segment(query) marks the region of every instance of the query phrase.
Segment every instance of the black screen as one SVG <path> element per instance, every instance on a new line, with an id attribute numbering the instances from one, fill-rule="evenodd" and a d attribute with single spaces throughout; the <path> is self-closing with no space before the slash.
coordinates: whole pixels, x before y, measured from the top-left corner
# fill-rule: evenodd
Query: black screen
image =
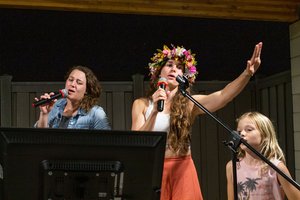
<path id="1" fill-rule="evenodd" d="M 10 200 L 29 199 L 58 200 L 63 199 L 78 200 L 131 199 L 143 200 L 152 199 L 159 199 L 164 156 L 166 140 L 166 132 L 144 132 L 85 130 L 63 129 L 5 128 L 0 128 L 0 146 L 1 150 L 0 161 L 0 173 L 1 199 Z"/>

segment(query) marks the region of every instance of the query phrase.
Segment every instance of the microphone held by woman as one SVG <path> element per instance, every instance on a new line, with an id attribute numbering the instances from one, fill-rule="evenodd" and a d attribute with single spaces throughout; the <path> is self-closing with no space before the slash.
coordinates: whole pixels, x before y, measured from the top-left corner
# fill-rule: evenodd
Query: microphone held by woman
<path id="1" fill-rule="evenodd" d="M 68 96 L 68 90 L 66 89 L 62 89 L 60 90 L 58 91 L 60 92 L 53 94 L 55 95 L 50 96 L 50 98 L 46 99 L 42 99 L 37 101 L 32 104 L 33 107 L 37 107 L 45 104 L 49 104 L 51 102 L 56 99 L 65 98 Z"/>

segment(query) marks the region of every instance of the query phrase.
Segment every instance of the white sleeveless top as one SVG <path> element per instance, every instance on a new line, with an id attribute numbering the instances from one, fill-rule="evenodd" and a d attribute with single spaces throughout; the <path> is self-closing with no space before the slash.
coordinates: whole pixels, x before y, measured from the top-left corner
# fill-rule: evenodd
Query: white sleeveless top
<path id="1" fill-rule="evenodd" d="M 170 122 L 170 114 L 167 114 L 159 112 L 158 113 L 156 117 L 155 122 L 153 129 L 153 131 L 160 131 L 169 132 Z M 146 120 L 147 120 L 153 109 L 153 102 L 151 101 L 149 101 L 149 105 L 146 111 L 145 116 Z"/>

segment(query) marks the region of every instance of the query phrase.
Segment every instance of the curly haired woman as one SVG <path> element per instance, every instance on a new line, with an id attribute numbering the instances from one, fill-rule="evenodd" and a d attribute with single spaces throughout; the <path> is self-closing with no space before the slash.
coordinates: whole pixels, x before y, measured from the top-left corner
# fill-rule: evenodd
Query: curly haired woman
<path id="1" fill-rule="evenodd" d="M 111 129 L 108 122 L 106 114 L 103 109 L 103 108 L 97 105 L 101 92 L 101 87 L 97 78 L 94 74 L 88 67 L 82 66 L 74 66 L 67 72 L 66 76 L 65 89 L 68 91 L 66 96 L 68 97 L 53 101 L 48 104 L 40 105 L 40 113 L 39 118 L 34 127 L 41 128 L 62 128 L 85 129 Z M 37 101 L 41 99 L 50 99 L 53 94 L 55 93 L 46 93 L 35 99 Z"/>
<path id="2" fill-rule="evenodd" d="M 136 99 L 133 104 L 132 111 L 132 130 L 149 131 L 167 131 L 167 140 L 161 190 L 161 200 L 202 200 L 202 196 L 197 174 L 191 155 L 191 140 L 190 130 L 196 116 L 205 113 L 183 96 L 178 88 L 178 83 L 175 77 L 185 75 L 188 79 L 191 86 L 194 82 L 197 74 L 195 56 L 191 51 L 179 46 L 170 48 L 164 46 L 163 50 L 158 50 L 151 59 L 153 63 L 149 63 L 149 67 L 151 76 L 150 88 L 151 88 L 149 95 L 144 98 Z M 255 45 L 252 57 L 247 61 L 246 68 L 237 78 L 226 86 L 221 90 L 208 95 L 204 95 L 198 94 L 193 96 L 195 99 L 210 111 L 213 112 L 223 107 L 239 94 L 247 84 L 260 65 L 261 62 L 260 57 L 262 46 L 261 42 Z M 167 87 L 164 89 L 157 87 L 157 83 L 160 78 L 164 78 L 166 82 Z M 164 108 L 162 112 L 158 112 L 157 105 L 158 100 L 164 100 Z"/>

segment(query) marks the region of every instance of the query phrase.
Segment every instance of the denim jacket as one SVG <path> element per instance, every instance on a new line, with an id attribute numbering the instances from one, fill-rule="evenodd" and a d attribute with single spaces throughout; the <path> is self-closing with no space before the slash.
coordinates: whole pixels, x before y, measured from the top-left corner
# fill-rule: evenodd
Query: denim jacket
<path id="1" fill-rule="evenodd" d="M 80 108 L 75 116 L 72 116 L 68 124 L 67 128 L 76 129 L 104 129 L 109 130 L 111 129 L 107 119 L 106 113 L 104 111 L 102 107 L 95 105 L 89 112 L 85 112 L 84 110 Z M 58 128 L 62 117 L 62 114 L 66 105 L 67 101 L 66 99 L 59 99 L 54 105 L 48 116 L 48 123 L 49 127 L 54 128 Z"/>

